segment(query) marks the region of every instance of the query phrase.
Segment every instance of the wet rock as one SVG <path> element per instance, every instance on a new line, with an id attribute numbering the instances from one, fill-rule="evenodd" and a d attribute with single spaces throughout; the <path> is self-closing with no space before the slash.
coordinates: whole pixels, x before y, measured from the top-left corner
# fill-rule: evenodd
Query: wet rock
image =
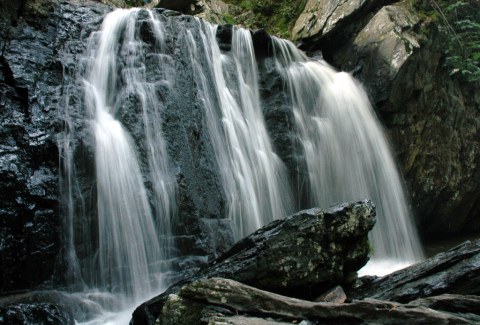
<path id="1" fill-rule="evenodd" d="M 98 297 L 96 302 L 93 294 L 89 298 L 87 294 L 73 294 L 57 291 L 33 291 L 31 292 L 19 293 L 0 297 L 0 324 L 53 324 L 75 324 L 74 319 L 78 322 L 86 321 L 95 317 L 102 313 L 102 307 L 97 303 L 102 298 Z M 104 300 L 104 306 L 108 304 Z"/>
<path id="2" fill-rule="evenodd" d="M 43 1 L 27 1 L 15 12 L 15 18 L 0 21 L 1 26 L 0 41 L 2 48 L 0 56 L 0 173 L 0 200 L 2 204 L 0 208 L 0 257 L 2 261 L 0 288 L 0 292 L 5 292 L 47 285 L 51 279 L 55 263 L 61 244 L 58 189 L 59 161 L 57 142 L 60 91 L 63 80 L 63 71 L 59 59 L 59 51 L 69 38 L 78 37 L 83 23 L 102 12 L 102 7 L 88 8 L 92 3 L 88 1 L 81 5 L 66 2 L 41 0 Z M 2 10 L 7 5 L 5 0 L 2 4 Z M 10 7 L 15 6 L 10 2 Z"/>
<path id="3" fill-rule="evenodd" d="M 194 0 L 152 0 L 147 4 L 144 6 L 147 8 L 162 8 L 166 9 L 173 10 L 185 13 L 192 13 L 194 10 L 196 1 Z"/>
<path id="4" fill-rule="evenodd" d="M 338 304 L 344 303 L 347 299 L 347 297 L 342 287 L 341 286 L 337 286 L 329 290 L 313 300 L 316 302 L 323 302 L 340 303 Z"/>
<path id="5" fill-rule="evenodd" d="M 479 315 L 471 315 L 453 314 L 432 309 L 421 306 L 405 305 L 397 303 L 371 299 L 344 304 L 330 303 L 319 303 L 291 298 L 261 290 L 230 280 L 219 278 L 209 278 L 195 281 L 182 287 L 178 296 L 171 295 L 167 301 L 166 307 L 171 302 L 179 302 L 192 323 L 199 323 L 200 319 L 212 321 L 211 318 L 202 317 L 201 304 L 205 308 L 214 306 L 233 311 L 249 320 L 249 316 L 260 316 L 264 319 L 256 319 L 257 323 L 249 324 L 282 324 L 289 322 L 304 324 L 318 323 L 347 324 L 403 324 L 407 323 L 418 324 L 473 324 L 480 319 Z M 222 317 L 227 324 L 242 324 L 233 322 L 228 314 Z M 169 324 L 168 317 L 164 318 L 162 313 L 160 324 Z M 195 309 L 189 309 L 189 302 L 195 302 Z M 214 316 L 214 321 L 220 317 Z M 186 324 L 180 320 L 179 324 Z M 168 306 L 164 311 L 168 312 Z"/>
<path id="6" fill-rule="evenodd" d="M 120 8 L 124 8 L 128 7 L 128 6 L 125 0 L 97 0 L 104 4 L 110 6 Z"/>
<path id="7" fill-rule="evenodd" d="M 359 70 L 362 80 L 368 80 L 367 86 L 372 97 L 378 102 L 386 100 L 389 95 L 389 90 L 400 69 L 410 56 L 420 47 L 423 37 L 416 29 L 421 21 L 414 11 L 400 2 L 380 9 L 369 21 L 367 25 L 358 33 L 348 48 L 343 49 L 336 53 L 335 62 L 342 62 L 342 68 L 346 70 Z M 350 53 L 355 50 L 355 54 Z"/>
<path id="8" fill-rule="evenodd" d="M 437 255 L 427 260 L 398 271 L 383 277 L 375 279 L 363 285 L 349 293 L 349 297 L 356 299 L 366 298 L 370 298 L 395 301 L 405 303 L 416 299 L 435 296 L 443 294 L 476 295 L 480 295 L 480 240 L 473 242 L 466 242 L 449 251 Z"/>
<path id="9" fill-rule="evenodd" d="M 272 57 L 264 57 L 259 62 L 259 90 L 266 127 L 276 152 L 285 164 L 289 175 L 290 184 L 293 184 L 296 189 L 294 195 L 299 207 L 307 207 L 309 203 L 307 202 L 308 198 L 308 171 L 304 154 L 303 147 L 298 135 L 294 114 L 291 108 L 291 97 L 284 91 L 284 80 L 276 69 L 275 59 Z"/>
<path id="10" fill-rule="evenodd" d="M 480 296 L 451 294 L 444 294 L 442 295 L 425 298 L 415 300 L 409 303 L 409 305 L 422 306 L 433 309 L 448 312 L 464 314 L 471 314 L 480 315 Z"/>
<path id="11" fill-rule="evenodd" d="M 367 261 L 369 252 L 368 233 L 375 223 L 375 209 L 370 201 L 362 201 L 354 203 L 339 205 L 326 210 L 314 209 L 302 211 L 285 219 L 275 221 L 235 244 L 231 249 L 217 259 L 210 262 L 207 267 L 195 274 L 194 278 L 224 277 L 263 289 L 299 297 L 315 297 L 339 283 L 349 287 L 357 272 Z M 161 295 L 141 305 L 134 313 L 133 324 L 151 324 L 160 314 L 169 295 L 174 294 L 186 283 L 182 282 L 171 287 Z"/>
<path id="12" fill-rule="evenodd" d="M 55 305 L 43 303 L 37 304 L 20 304 L 12 306 L 0 307 L 0 324 L 16 325 L 33 324 L 64 325 L 72 325 L 76 324 L 72 316 L 65 312 Z"/>
<path id="13" fill-rule="evenodd" d="M 233 279 L 258 288 L 299 297 L 314 297 L 338 283 L 348 284 L 349 273 L 354 273 L 368 261 L 369 248 L 367 235 L 375 223 L 375 210 L 373 204 L 367 200 L 354 203 L 341 205 L 325 210 L 318 209 L 304 210 L 285 219 L 273 222 L 236 243 L 232 248 L 218 259 L 211 262 L 201 276 L 208 277 L 218 276 Z"/>

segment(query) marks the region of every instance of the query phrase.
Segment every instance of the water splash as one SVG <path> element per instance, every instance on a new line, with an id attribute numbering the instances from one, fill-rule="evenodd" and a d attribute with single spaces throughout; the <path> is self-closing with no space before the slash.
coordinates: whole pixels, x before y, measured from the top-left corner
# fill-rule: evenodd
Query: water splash
<path id="1" fill-rule="evenodd" d="M 291 97 L 297 130 L 304 149 L 308 169 L 310 188 L 310 205 L 315 206 L 326 207 L 339 202 L 370 198 L 377 206 L 377 223 L 370 236 L 374 252 L 374 260 L 390 259 L 410 264 L 422 259 L 422 252 L 417 233 L 412 221 L 401 179 L 385 136 L 361 85 L 347 73 L 334 71 L 324 60 L 315 61 L 309 60 L 289 42 L 275 38 L 273 42 L 277 60 L 277 67 L 284 76 Z"/>

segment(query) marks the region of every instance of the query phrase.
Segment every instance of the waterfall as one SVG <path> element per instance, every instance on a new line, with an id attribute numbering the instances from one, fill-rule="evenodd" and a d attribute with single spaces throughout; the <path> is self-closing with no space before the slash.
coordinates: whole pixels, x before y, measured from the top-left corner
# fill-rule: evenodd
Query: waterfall
<path id="1" fill-rule="evenodd" d="M 231 54 L 222 54 L 216 40 L 216 26 L 198 22 L 198 28 L 202 30 L 202 43 L 197 45 L 191 33 L 189 33 L 188 43 L 195 74 L 199 81 L 199 101 L 203 102 L 216 157 L 220 170 L 223 186 L 227 196 L 229 217 L 234 221 L 237 241 L 264 225 L 276 219 L 286 217 L 293 209 L 291 196 L 288 185 L 286 168 L 274 151 L 267 132 L 260 102 L 257 65 L 250 31 L 237 28 L 233 29 Z M 200 54 L 207 58 L 208 66 L 204 67 L 196 59 Z"/>
<path id="2" fill-rule="evenodd" d="M 160 246 L 152 213 L 150 208 L 144 183 L 133 141 L 122 125 L 114 116 L 116 109 L 114 96 L 117 89 L 117 78 L 116 55 L 120 38 L 123 32 L 124 41 L 134 58 L 135 44 L 133 37 L 135 21 L 131 12 L 118 10 L 107 16 L 103 24 L 97 51 L 91 49 L 95 56 L 90 72 L 85 81 L 87 110 L 93 116 L 92 125 L 95 142 L 95 163 L 96 167 L 99 244 L 98 252 L 99 266 L 99 282 L 101 287 L 117 290 L 138 299 L 152 292 L 149 279 L 151 272 L 149 263 L 160 255 Z M 128 67 L 128 81 L 138 84 L 136 73 L 130 70 L 136 67 Z"/>
<path id="3" fill-rule="evenodd" d="M 238 240 L 275 219 L 286 217 L 296 209 L 314 206 L 327 207 L 335 203 L 370 198 L 377 206 L 378 222 L 371 236 L 375 258 L 412 262 L 421 258 L 421 250 L 411 218 L 401 181 L 385 137 L 361 86 L 349 74 L 336 72 L 324 62 L 309 60 L 289 42 L 273 39 L 277 70 L 285 82 L 285 94 L 290 100 L 294 123 L 288 131 L 300 140 L 308 173 L 308 198 L 299 198 L 303 193 L 294 193 L 289 183 L 289 172 L 276 151 L 267 129 L 259 79 L 259 67 L 264 61 L 257 61 L 251 31 L 232 27 L 230 49 L 222 48 L 217 39 L 218 27 L 192 17 L 188 18 L 141 9 L 118 9 L 105 16 L 100 30 L 92 33 L 76 65 L 73 84 L 65 86 L 65 106 L 62 117 L 66 129 L 60 143 L 65 223 L 65 260 L 68 265 L 66 276 L 77 290 L 98 290 L 121 298 L 115 307 L 110 298 L 94 298 L 112 312 L 145 299 L 169 284 L 168 274 L 195 267 L 208 254 L 216 254 L 216 228 L 226 219 L 225 234 Z M 201 193 L 204 185 L 219 191 L 218 201 L 210 200 L 211 193 Z M 197 171 L 211 174 L 205 182 L 196 182 Z M 308 202 L 308 206 L 295 206 L 294 201 Z M 182 253 L 185 260 L 172 262 Z M 77 95 L 79 84 L 83 95 Z"/>
<path id="4" fill-rule="evenodd" d="M 153 81 L 148 78 L 144 63 L 146 54 L 138 38 L 139 30 L 138 17 L 140 10 L 116 10 L 105 17 L 100 30 L 90 36 L 84 55 L 78 64 L 78 76 L 84 88 L 83 102 L 86 121 L 84 125 L 89 131 L 93 140 L 92 149 L 94 169 L 93 191 L 89 188 L 86 194 L 97 193 L 89 207 L 94 210 L 95 221 L 89 220 L 83 228 L 77 224 L 87 221 L 86 207 L 78 208 L 84 195 L 76 181 L 75 168 L 89 169 L 72 162 L 75 153 L 71 146 L 74 131 L 74 123 L 70 121 L 68 99 L 66 103 L 64 120 L 70 123 L 61 147 L 64 168 L 62 174 L 66 211 L 66 240 L 67 260 L 73 281 L 81 281 L 87 288 L 114 293 L 120 301 L 119 308 L 144 300 L 166 285 L 162 279 L 164 273 L 169 271 L 168 260 L 172 255 L 171 224 L 176 214 L 176 182 L 167 153 L 162 131 L 161 111 L 163 107 L 157 97 L 156 85 L 168 86 L 171 71 L 167 58 L 161 54 L 164 43 L 161 23 L 148 11 L 146 19 L 156 37 L 155 46 L 159 54 L 155 59 L 162 68 Z M 129 112 L 122 111 L 124 101 L 134 98 L 141 132 L 141 144 L 121 122 Z M 80 263 L 75 252 L 76 241 L 84 258 Z M 140 146 L 145 153 L 146 159 L 139 159 Z M 75 229 L 80 229 L 82 233 L 75 233 Z M 67 95 L 75 90 L 69 89 Z M 83 273 L 78 275 L 80 267 Z"/>
<path id="5" fill-rule="evenodd" d="M 366 95 L 360 84 L 345 72 L 337 72 L 322 60 L 309 60 L 289 42 L 275 38 L 273 40 L 277 63 L 277 67 L 284 76 L 291 98 L 298 134 L 304 149 L 310 187 L 309 201 L 312 206 L 326 207 L 339 202 L 369 198 L 375 203 L 377 210 L 377 220 L 376 225 L 370 235 L 374 260 L 393 260 L 401 264 L 419 261 L 422 257 L 422 251 L 409 208 L 400 176 L 385 136 Z"/>

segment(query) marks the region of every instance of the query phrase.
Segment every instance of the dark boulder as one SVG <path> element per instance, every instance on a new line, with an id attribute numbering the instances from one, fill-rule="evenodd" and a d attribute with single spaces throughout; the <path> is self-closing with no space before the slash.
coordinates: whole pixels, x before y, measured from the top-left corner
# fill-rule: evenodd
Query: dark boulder
<path id="1" fill-rule="evenodd" d="M 86 322 L 95 318 L 105 312 L 104 306 L 112 306 L 119 303 L 114 295 L 103 295 L 88 293 L 78 293 L 74 294 L 53 290 L 49 291 L 34 291 L 9 295 L 0 297 L 0 324 L 10 325 L 11 324 L 59 324 L 66 325 Z"/>
<path id="2" fill-rule="evenodd" d="M 349 297 L 357 299 L 370 298 L 395 301 L 405 303 L 416 299 L 444 294 L 475 295 L 480 295 L 480 240 L 473 242 L 466 242 L 446 252 L 437 255 L 427 260 L 398 271 L 383 277 L 369 281 L 363 285 L 349 293 Z"/>
<path id="3" fill-rule="evenodd" d="M 39 324 L 46 325 L 71 325 L 76 324 L 72 316 L 56 305 L 45 303 L 40 303 L 36 304 L 22 304 L 0 307 L 0 324 L 11 325 Z"/>
<path id="4" fill-rule="evenodd" d="M 177 296 L 173 294 L 169 296 L 162 311 L 162 315 L 159 319 L 159 324 L 164 325 L 176 324 L 180 325 L 197 324 L 283 324 L 286 322 L 308 324 L 404 324 L 475 324 L 480 320 L 480 316 L 469 310 L 470 314 L 464 315 L 445 312 L 421 306 L 409 305 L 371 299 L 343 304 L 335 303 L 319 303 L 286 297 L 254 288 L 232 280 L 216 278 L 198 280 L 182 287 Z M 478 309 L 478 300 L 473 307 Z"/>
<path id="5" fill-rule="evenodd" d="M 214 261 L 201 273 L 201 277 L 222 277 L 232 279 L 262 289 L 297 297 L 312 298 L 340 283 L 348 285 L 352 277 L 368 260 L 369 249 L 368 234 L 375 222 L 375 208 L 369 200 L 355 203 L 344 204 L 325 210 L 318 209 L 304 210 L 285 219 L 275 221 L 236 243 L 230 250 Z"/>
<path id="6" fill-rule="evenodd" d="M 236 244 L 227 252 L 196 274 L 194 278 L 222 277 L 232 279 L 266 290 L 298 297 L 313 298 L 338 284 L 350 286 L 356 277 L 356 272 L 367 262 L 369 253 L 368 234 L 375 222 L 375 208 L 368 200 L 354 203 L 339 205 L 326 210 L 314 209 L 302 211 L 285 219 L 275 221 L 250 235 Z M 163 306 L 170 293 L 175 295 L 185 282 L 173 286 L 161 295 L 139 306 L 134 313 L 132 324 L 153 324 L 162 311 Z"/>
<path id="7" fill-rule="evenodd" d="M 445 294 L 426 298 L 417 299 L 409 303 L 409 305 L 422 306 L 433 309 L 447 312 L 464 314 L 466 315 L 471 314 L 480 315 L 480 296 L 451 294 Z"/>

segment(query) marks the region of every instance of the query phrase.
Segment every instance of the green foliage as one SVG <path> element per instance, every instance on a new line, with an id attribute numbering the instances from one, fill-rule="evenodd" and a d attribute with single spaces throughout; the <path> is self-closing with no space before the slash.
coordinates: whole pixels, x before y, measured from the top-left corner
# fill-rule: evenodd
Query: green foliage
<path id="1" fill-rule="evenodd" d="M 235 18 L 234 16 L 233 18 L 233 16 L 229 14 L 225 14 L 224 16 L 223 14 L 223 19 L 225 22 L 225 23 L 233 25 L 237 24 L 237 22 Z"/>
<path id="2" fill-rule="evenodd" d="M 431 0 L 430 2 L 436 16 L 434 16 L 441 25 L 441 29 L 447 36 L 447 40 L 445 48 L 446 59 L 445 63 L 446 67 L 450 69 L 451 74 L 459 73 L 465 77 L 468 81 L 475 81 L 480 80 L 480 1 L 472 0 L 468 2 L 458 1 L 451 3 L 451 1 L 437 1 Z"/>
<path id="3" fill-rule="evenodd" d="M 285 38 L 289 38 L 291 35 L 291 31 L 297 19 L 305 7 L 307 0 L 225 0 L 225 2 L 235 5 L 243 10 L 246 14 L 235 17 L 235 23 L 244 25 L 247 28 L 255 29 L 256 28 L 265 28 L 269 33 Z"/>

